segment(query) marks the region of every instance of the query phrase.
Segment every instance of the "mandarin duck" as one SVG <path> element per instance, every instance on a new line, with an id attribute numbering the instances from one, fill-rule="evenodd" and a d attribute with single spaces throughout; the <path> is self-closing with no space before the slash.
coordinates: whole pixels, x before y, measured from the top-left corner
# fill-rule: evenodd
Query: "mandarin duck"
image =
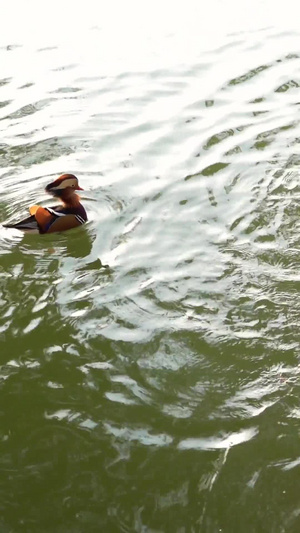
<path id="1" fill-rule="evenodd" d="M 79 196 L 74 192 L 77 190 L 84 190 L 79 186 L 77 177 L 72 174 L 64 174 L 46 186 L 45 191 L 55 197 L 57 197 L 61 200 L 62 204 L 54 207 L 42 207 L 38 205 L 34 205 L 29 208 L 30 216 L 16 223 L 5 224 L 4 227 L 18 229 L 27 232 L 31 232 L 44 234 L 63 231 L 74 228 L 83 224 L 87 221 L 87 215 L 85 210 L 79 200 Z"/>

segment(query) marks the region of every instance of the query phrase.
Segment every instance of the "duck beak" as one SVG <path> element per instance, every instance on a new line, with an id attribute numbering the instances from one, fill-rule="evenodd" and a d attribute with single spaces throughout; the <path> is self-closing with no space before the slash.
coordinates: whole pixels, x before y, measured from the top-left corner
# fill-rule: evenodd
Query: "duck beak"
<path id="1" fill-rule="evenodd" d="M 78 185 L 76 188 L 76 190 L 83 190 L 81 191 L 85 190 Z"/>

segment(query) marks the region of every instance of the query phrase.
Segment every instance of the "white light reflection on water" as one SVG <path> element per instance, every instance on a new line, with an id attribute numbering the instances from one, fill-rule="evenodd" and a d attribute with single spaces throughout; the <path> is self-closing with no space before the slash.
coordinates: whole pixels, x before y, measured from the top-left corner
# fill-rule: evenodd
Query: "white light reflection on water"
<path id="1" fill-rule="evenodd" d="M 191 438 L 183 440 L 178 444 L 178 448 L 184 450 L 194 449 L 199 450 L 207 450 L 224 449 L 228 449 L 232 447 L 247 441 L 251 439 L 256 436 L 258 432 L 258 428 L 248 428 L 248 429 L 227 435 L 223 437 L 197 438 Z"/>

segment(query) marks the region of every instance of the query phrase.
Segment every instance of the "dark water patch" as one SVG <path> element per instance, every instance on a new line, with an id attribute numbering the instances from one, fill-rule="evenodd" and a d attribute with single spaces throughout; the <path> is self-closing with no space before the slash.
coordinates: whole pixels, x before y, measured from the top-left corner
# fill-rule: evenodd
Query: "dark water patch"
<path id="1" fill-rule="evenodd" d="M 72 93 L 76 92 L 76 93 L 81 91 L 83 89 L 76 87 L 61 87 L 52 92 L 58 94 Z"/>
<path id="2" fill-rule="evenodd" d="M 269 69 L 271 65 L 262 65 L 254 69 L 252 69 L 245 74 L 229 81 L 228 86 L 235 85 L 246 82 L 268 69 Z"/>
<path id="3" fill-rule="evenodd" d="M 203 169 L 203 170 L 192 175 L 189 175 L 184 178 L 185 181 L 189 181 L 190 179 L 202 176 L 211 176 L 217 173 L 227 167 L 228 167 L 229 163 L 219 162 L 213 164 Z"/>
<path id="4" fill-rule="evenodd" d="M 256 140 L 252 148 L 254 148 L 258 150 L 263 150 L 273 142 L 276 140 L 278 134 L 279 134 L 288 130 L 297 128 L 299 124 L 299 121 L 293 121 L 289 123 L 277 128 L 262 132 L 261 133 L 257 135 Z"/>
<path id="5" fill-rule="evenodd" d="M 11 100 L 8 100 L 0 102 L 0 109 L 7 106 L 8 105 L 12 102 Z"/>
<path id="6" fill-rule="evenodd" d="M 219 143 L 228 138 L 236 134 L 244 131 L 249 125 L 242 125 L 244 126 L 240 126 L 212 135 L 208 140 L 203 147 L 204 150 L 207 150 L 214 146 L 214 145 Z"/>
<path id="7" fill-rule="evenodd" d="M 6 78 L 0 79 L 0 87 L 2 87 L 6 85 L 12 81 L 12 78 L 10 77 L 8 78 Z"/>
<path id="8" fill-rule="evenodd" d="M 275 92 L 279 93 L 283 93 L 291 89 L 297 88 L 300 86 L 298 82 L 294 80 L 290 80 L 281 85 L 276 89 L 275 88 Z"/>
<path id="9" fill-rule="evenodd" d="M 18 88 L 20 89 L 27 89 L 35 85 L 34 84 L 33 82 L 28 82 L 23 85 Z"/>
<path id="10" fill-rule="evenodd" d="M 22 141 L 24 139 L 32 139 L 34 136 L 35 135 L 39 133 L 39 130 L 35 129 L 35 130 L 24 132 L 26 133 L 16 134 L 15 137 L 20 139 Z"/>
<path id="11" fill-rule="evenodd" d="M 25 168 L 29 168 L 33 164 L 38 164 L 48 161 L 50 161 L 62 155 L 67 155 L 73 153 L 73 148 L 72 148 L 56 137 L 40 141 L 22 144 L 22 145 L 13 146 L 2 143 L 0 146 L 0 150 L 1 160 L 0 167 L 5 168 L 13 162 L 16 165 L 21 165 Z"/>
<path id="12" fill-rule="evenodd" d="M 1 120 L 14 120 L 29 116 L 41 110 L 49 105 L 53 100 L 48 98 L 49 99 L 40 100 L 34 103 L 26 105 L 14 112 L 8 115 L 1 118 Z"/>
<path id="13" fill-rule="evenodd" d="M 22 47 L 22 45 L 20 44 L 11 44 L 9 45 L 8 45 L 2 48 L 3 49 L 10 52 L 13 51 L 17 50 L 17 49 Z"/>
<path id="14" fill-rule="evenodd" d="M 263 97 L 258 97 L 254 99 L 249 102 L 250 103 L 255 103 L 253 104 L 265 102 L 266 99 Z"/>
<path id="15" fill-rule="evenodd" d="M 234 135 L 234 131 L 232 129 L 230 130 L 221 132 L 221 133 L 213 135 L 207 142 L 203 147 L 203 149 L 207 150 L 215 144 L 216 144 L 229 137 L 230 136 Z"/>
<path id="16" fill-rule="evenodd" d="M 202 170 L 201 174 L 204 176 L 211 176 L 222 170 L 228 166 L 230 164 L 228 163 L 219 162 L 211 165 Z"/>

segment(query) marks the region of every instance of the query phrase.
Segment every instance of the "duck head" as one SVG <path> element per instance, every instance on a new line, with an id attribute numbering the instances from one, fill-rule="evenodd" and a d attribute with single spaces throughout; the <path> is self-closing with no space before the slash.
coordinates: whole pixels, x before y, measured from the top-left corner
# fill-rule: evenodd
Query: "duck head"
<path id="1" fill-rule="evenodd" d="M 63 174 L 58 178 L 54 181 L 46 186 L 45 191 L 55 197 L 59 197 L 63 200 L 67 200 L 72 198 L 73 196 L 76 197 L 75 191 L 80 190 L 84 190 L 78 185 L 78 180 L 76 176 L 72 174 Z"/>

